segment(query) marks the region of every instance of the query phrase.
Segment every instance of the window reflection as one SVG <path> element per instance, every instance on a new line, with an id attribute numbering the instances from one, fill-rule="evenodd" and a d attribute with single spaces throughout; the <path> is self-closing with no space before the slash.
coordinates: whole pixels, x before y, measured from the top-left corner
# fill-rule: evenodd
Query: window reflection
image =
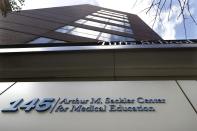
<path id="1" fill-rule="evenodd" d="M 118 21 L 105 18 L 94 16 L 89 15 L 85 17 L 87 18 L 97 20 L 105 22 L 114 23 L 114 24 L 123 25 L 129 27 L 130 27 L 130 24 L 126 22 L 122 21 Z"/>
<path id="2" fill-rule="evenodd" d="M 99 16 L 103 17 L 110 18 L 122 21 L 124 21 L 128 22 L 128 20 L 124 18 L 121 18 L 107 15 L 97 13 L 93 13 L 93 15 Z"/>
<path id="3" fill-rule="evenodd" d="M 111 15 L 117 17 L 124 18 L 128 18 L 126 16 L 118 15 L 114 14 L 101 11 L 96 11 L 99 13 L 106 14 L 107 15 Z"/>
<path id="4" fill-rule="evenodd" d="M 74 23 L 84 24 L 85 25 L 97 27 L 102 28 L 104 28 L 105 24 L 99 23 L 100 22 L 89 21 L 82 19 L 79 20 Z"/>
<path id="5" fill-rule="evenodd" d="M 96 31 L 88 29 L 76 27 L 72 26 L 73 27 L 75 28 L 71 28 L 70 29 L 71 25 L 70 27 L 69 25 L 69 30 L 72 29 L 72 30 L 68 32 L 67 30 L 66 31 L 62 31 L 59 33 L 65 33 L 73 35 L 87 38 L 96 39 L 104 41 L 130 41 L 134 40 L 133 38 L 121 36 L 107 33 Z M 64 27 L 61 28 L 57 30 L 56 29 L 57 33 L 60 29 L 63 30 L 65 29 L 63 28 L 68 29 L 65 25 Z M 122 29 L 124 29 L 123 27 Z"/>
<path id="6" fill-rule="evenodd" d="M 29 44 L 38 44 L 51 43 L 67 43 L 65 41 L 55 40 L 57 39 L 52 39 L 44 37 L 38 37 L 40 38 L 36 38 L 35 40 L 29 42 Z"/>
<path id="7" fill-rule="evenodd" d="M 83 23 L 87 22 L 87 20 L 81 19 L 77 21 L 76 22 L 76 23 L 83 24 Z"/>
<path id="8" fill-rule="evenodd" d="M 90 21 L 89 21 L 85 23 L 85 25 L 94 26 L 95 27 L 104 28 L 105 26 L 106 25 L 101 23 Z"/>
<path id="9" fill-rule="evenodd" d="M 87 29 L 81 28 L 77 28 L 79 27 L 76 28 L 72 31 L 77 32 L 79 32 L 92 35 L 99 35 L 100 32 Z"/>
<path id="10" fill-rule="evenodd" d="M 98 12 L 104 12 L 110 14 L 122 16 L 127 16 L 124 14 L 115 12 L 106 10 L 101 10 Z"/>
<path id="11" fill-rule="evenodd" d="M 69 27 L 65 26 L 61 28 L 56 30 L 56 32 L 63 33 L 65 33 L 69 34 L 83 37 L 88 38 L 96 39 L 100 32 L 87 29 L 77 27 L 71 26 L 67 26 Z"/>
<path id="12" fill-rule="evenodd" d="M 85 33 L 74 31 L 72 31 L 68 34 L 70 34 L 83 37 L 88 38 L 96 39 L 98 37 L 95 35 L 93 35 Z"/>
<path id="13" fill-rule="evenodd" d="M 127 15 L 120 13 L 115 12 L 106 10 L 99 10 L 101 11 L 97 11 L 97 13 L 93 13 L 93 15 L 89 15 L 85 17 L 87 18 L 105 22 L 108 22 L 108 24 L 98 22 L 82 19 L 76 21 L 76 23 L 85 25 L 92 26 L 105 29 L 111 30 L 133 34 L 132 30 L 129 28 L 130 26 L 129 22 L 128 24 L 128 19 Z M 134 39 L 129 37 L 125 37 L 123 36 L 106 33 L 92 30 L 78 27 L 67 25 L 65 26 L 60 28 L 54 31 L 61 33 L 69 34 L 82 37 L 100 40 L 105 41 L 133 41 Z M 58 40 L 49 38 L 41 37 L 30 42 L 28 42 L 32 44 L 39 43 L 65 43 L 65 41 Z M 116 24 L 116 26 L 114 25 L 110 25 L 110 23 Z M 121 27 L 117 25 L 122 25 L 126 27 Z"/>
<path id="14" fill-rule="evenodd" d="M 125 28 L 120 27 L 111 25 L 107 25 L 106 28 L 107 29 L 121 32 L 125 32 Z"/>
<path id="15" fill-rule="evenodd" d="M 64 33 L 68 33 L 69 31 L 70 30 L 66 30 L 61 28 L 62 29 L 57 29 L 56 32 Z"/>
<path id="16" fill-rule="evenodd" d="M 124 25 L 124 22 L 117 21 L 113 20 L 109 20 L 110 23 L 119 24 L 120 25 Z"/>
<path id="17" fill-rule="evenodd" d="M 81 19 L 75 22 L 76 23 L 82 24 L 86 25 L 100 28 L 104 28 L 110 30 L 122 32 L 126 33 L 133 34 L 132 30 L 131 29 L 122 27 L 111 25 L 106 24 L 92 21 Z M 65 31 L 61 31 L 63 34 L 64 32 L 67 33 Z M 122 24 L 124 24 L 123 22 Z"/>
<path id="18" fill-rule="evenodd" d="M 66 30 L 71 30 L 75 28 L 74 26 L 63 26 L 65 27 L 61 27 Z"/>
<path id="19" fill-rule="evenodd" d="M 61 28 L 56 30 L 56 32 L 64 33 L 68 33 L 69 32 L 75 28 L 74 26 L 63 26 L 65 27 L 61 27 Z"/>
<path id="20" fill-rule="evenodd" d="M 110 34 L 106 33 L 102 33 L 98 39 L 100 40 L 107 41 L 133 41 L 134 39 L 133 38 L 125 37 L 117 35 Z"/>

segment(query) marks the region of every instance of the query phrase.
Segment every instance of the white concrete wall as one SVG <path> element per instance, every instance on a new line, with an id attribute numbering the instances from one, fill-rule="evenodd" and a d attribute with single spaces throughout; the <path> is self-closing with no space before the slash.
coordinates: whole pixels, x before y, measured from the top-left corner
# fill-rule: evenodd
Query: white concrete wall
<path id="1" fill-rule="evenodd" d="M 28 113 L 21 110 L 15 113 L 4 113 L 0 112 L 0 130 L 5 131 L 10 131 L 12 130 L 19 131 L 74 131 L 78 130 L 85 131 L 124 131 L 197 131 L 197 114 L 189 102 L 190 100 L 196 108 L 197 106 L 197 94 L 196 96 L 197 81 L 104 81 L 98 82 L 18 82 L 13 85 L 13 83 L 0 83 L 0 91 L 2 92 L 8 88 L 9 89 L 0 95 L 0 109 L 2 109 L 9 106 L 9 102 L 23 97 L 25 101 L 35 98 L 43 98 L 47 97 L 62 98 L 66 97 L 69 98 L 84 98 L 99 97 L 103 98 L 108 97 L 117 98 L 121 97 L 130 98 L 142 97 L 147 98 L 162 98 L 166 99 L 166 104 L 144 104 L 144 106 L 152 106 L 157 110 L 154 112 L 117 112 L 87 113 L 89 112 L 81 113 L 75 112 L 73 113 L 69 112 L 59 113 L 55 112 L 51 113 L 47 112 L 39 113 L 34 110 Z"/>

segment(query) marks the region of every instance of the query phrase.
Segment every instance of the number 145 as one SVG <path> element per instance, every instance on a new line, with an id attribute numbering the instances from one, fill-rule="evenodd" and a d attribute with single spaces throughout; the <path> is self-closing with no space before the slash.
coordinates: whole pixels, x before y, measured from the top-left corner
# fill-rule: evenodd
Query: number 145
<path id="1" fill-rule="evenodd" d="M 19 99 L 15 101 L 10 102 L 10 107 L 3 109 L 2 108 L 2 112 L 17 112 L 19 108 L 22 110 L 26 111 L 24 112 L 29 112 L 34 109 L 38 112 L 44 112 L 50 109 L 53 104 L 55 100 L 54 98 L 45 98 L 41 100 L 38 98 L 36 98 L 24 103 L 24 101 L 22 97 L 21 99 Z"/>

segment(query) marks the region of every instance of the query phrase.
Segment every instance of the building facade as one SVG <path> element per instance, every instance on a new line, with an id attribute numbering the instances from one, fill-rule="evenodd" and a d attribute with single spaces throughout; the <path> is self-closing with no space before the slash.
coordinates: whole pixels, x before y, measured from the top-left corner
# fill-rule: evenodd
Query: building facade
<path id="1" fill-rule="evenodd" d="M 117 41 L 148 40 L 161 40 L 161 38 L 141 20 L 138 16 L 131 14 L 123 12 L 116 11 L 95 6 L 89 5 L 79 5 L 75 6 L 60 7 L 41 9 L 31 10 L 27 10 L 19 12 L 15 12 L 11 14 L 6 18 L 1 17 L 1 35 L 0 44 L 18 44 L 42 42 L 50 43 L 55 42 L 85 42 L 108 41 Z"/>
<path id="2" fill-rule="evenodd" d="M 23 11 L 11 13 L 6 18 L 0 17 L 0 119 L 0 130 L 33 131 L 37 130 L 50 131 L 74 131 L 78 130 L 87 131 L 120 131 L 118 130 L 129 131 L 133 130 L 140 131 L 196 131 L 197 127 L 197 99 L 196 94 L 197 88 L 197 49 L 196 40 L 164 40 L 150 28 L 136 15 L 91 5 L 78 5 L 74 6 L 60 7 Z"/>

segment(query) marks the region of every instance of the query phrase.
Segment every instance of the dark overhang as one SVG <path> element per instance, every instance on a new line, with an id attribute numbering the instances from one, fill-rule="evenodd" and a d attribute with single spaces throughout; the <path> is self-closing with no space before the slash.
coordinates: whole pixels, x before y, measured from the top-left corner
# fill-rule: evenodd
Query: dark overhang
<path id="1" fill-rule="evenodd" d="M 21 81 L 28 80 L 26 81 L 55 80 L 117 80 L 156 79 L 197 79 L 197 47 L 196 40 L 180 40 L 178 41 L 144 41 L 122 42 L 106 42 L 74 43 L 38 44 L 4 45 L 0 46 L 0 81 L 12 81 L 14 80 Z"/>
<path id="2" fill-rule="evenodd" d="M 104 50 L 121 50 L 125 49 L 129 50 L 138 49 L 138 50 L 143 49 L 196 49 L 197 47 L 197 40 L 161 40 L 155 41 L 157 40 L 153 41 L 138 41 L 118 42 L 120 41 L 114 42 L 101 42 L 103 41 L 97 42 L 89 42 L 69 43 L 49 43 L 25 44 L 14 44 L 4 45 L 0 45 L 0 53 L 11 53 L 40 52 L 57 52 L 66 51 L 64 52 L 71 51 L 85 51 Z"/>

